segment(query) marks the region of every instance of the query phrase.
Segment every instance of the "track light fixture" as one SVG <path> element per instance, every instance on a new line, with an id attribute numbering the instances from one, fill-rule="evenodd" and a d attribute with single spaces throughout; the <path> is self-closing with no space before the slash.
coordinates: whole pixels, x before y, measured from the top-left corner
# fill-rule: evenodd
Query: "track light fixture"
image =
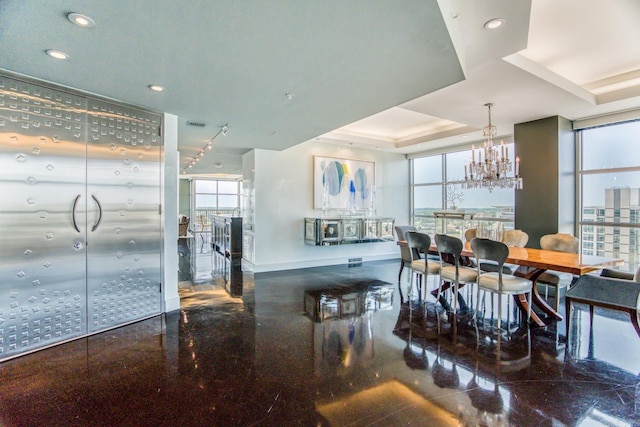
<path id="1" fill-rule="evenodd" d="M 220 129 L 202 148 L 189 162 L 188 165 L 184 167 L 182 173 L 185 173 L 188 168 L 192 168 L 195 163 L 199 162 L 201 158 L 205 155 L 207 149 L 212 150 L 214 140 L 221 134 L 226 136 L 228 132 L 228 123 L 225 123 Z"/>

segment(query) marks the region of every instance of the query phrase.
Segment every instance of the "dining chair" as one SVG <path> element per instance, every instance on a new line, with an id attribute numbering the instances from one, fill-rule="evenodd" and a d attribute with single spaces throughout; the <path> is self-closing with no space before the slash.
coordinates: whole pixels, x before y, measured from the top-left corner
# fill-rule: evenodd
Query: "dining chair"
<path id="1" fill-rule="evenodd" d="M 529 237 L 527 233 L 518 229 L 504 231 L 502 238 L 502 242 L 508 246 L 519 247 L 525 247 L 528 241 Z M 504 273 L 513 275 L 519 266 L 515 264 L 511 264 L 505 263 L 502 269 Z M 487 272 L 497 271 L 497 264 L 495 263 L 483 262 L 480 269 Z"/>
<path id="2" fill-rule="evenodd" d="M 525 247 L 528 242 L 530 236 L 525 232 L 518 229 L 508 230 L 504 231 L 502 241 L 504 243 L 508 246 L 519 247 Z"/>
<path id="3" fill-rule="evenodd" d="M 501 242 L 481 238 L 477 238 L 471 241 L 471 247 L 478 261 L 477 281 L 478 287 L 477 302 L 478 306 L 474 312 L 476 316 L 479 307 L 480 299 L 480 290 L 494 294 L 498 294 L 498 315 L 497 326 L 499 331 L 501 329 L 502 307 L 502 295 L 512 295 L 529 294 L 527 316 L 527 323 L 531 315 L 532 293 L 533 282 L 529 280 L 509 274 L 503 273 L 503 267 L 509 253 L 509 249 L 507 245 Z M 497 271 L 491 272 L 483 272 L 480 268 L 481 259 L 497 263 L 498 267 Z"/>
<path id="4" fill-rule="evenodd" d="M 428 275 L 437 275 L 440 271 L 440 265 L 436 262 L 430 262 L 427 255 L 431 244 L 430 235 L 415 231 L 407 231 L 405 235 L 407 243 L 412 259 L 410 265 L 411 271 L 409 293 L 411 294 L 413 287 L 413 283 L 414 275 L 418 275 L 423 278 L 424 300 L 426 305 L 427 293 L 427 279 Z"/>
<path id="5" fill-rule="evenodd" d="M 413 259 L 412 256 L 411 251 L 408 246 L 400 245 L 401 261 L 398 279 L 400 283 L 403 270 L 406 265 L 410 265 Z M 394 227 L 396 232 L 396 236 L 398 241 L 406 241 L 406 233 L 409 231 L 417 231 L 416 227 L 412 225 L 398 225 Z"/>
<path id="6" fill-rule="evenodd" d="M 455 316 L 457 312 L 457 307 L 459 288 L 461 284 L 468 284 L 476 282 L 477 277 L 477 273 L 476 269 L 461 265 L 461 253 L 463 248 L 463 244 L 461 240 L 455 237 L 443 234 L 435 234 L 435 241 L 440 258 L 440 282 L 447 281 L 453 286 L 453 315 Z M 438 293 L 438 299 L 439 299 L 442 287 L 443 286 L 439 286 Z"/>
<path id="7" fill-rule="evenodd" d="M 465 230 L 464 234 L 465 242 L 470 242 L 472 239 L 477 237 L 478 228 L 470 228 Z M 471 257 L 470 256 L 469 261 L 472 267 L 476 267 L 476 262 L 475 258 Z"/>
<path id="8" fill-rule="evenodd" d="M 466 230 L 465 231 L 464 236 L 466 241 L 470 241 L 469 242 L 474 238 L 477 237 L 477 228 L 471 228 Z"/>
<path id="9" fill-rule="evenodd" d="M 611 310 L 617 310 L 628 313 L 632 324 L 636 332 L 640 337 L 640 266 L 635 273 L 626 273 L 604 268 L 599 276 L 589 274 L 581 276 L 576 282 L 565 294 L 566 332 L 567 342 L 574 344 L 579 340 L 569 341 L 572 302 L 589 305 L 590 330 L 593 334 L 594 308 L 599 307 Z M 574 347 L 571 352 L 575 351 Z"/>
<path id="10" fill-rule="evenodd" d="M 555 309 L 558 313 L 561 289 L 570 287 L 575 279 L 572 274 L 549 270 L 540 275 L 536 284 L 545 286 L 545 300 L 548 300 L 549 286 L 554 288 Z M 579 251 L 579 239 L 571 234 L 561 233 L 543 235 L 540 239 L 540 245 L 541 249 L 577 254 Z"/>

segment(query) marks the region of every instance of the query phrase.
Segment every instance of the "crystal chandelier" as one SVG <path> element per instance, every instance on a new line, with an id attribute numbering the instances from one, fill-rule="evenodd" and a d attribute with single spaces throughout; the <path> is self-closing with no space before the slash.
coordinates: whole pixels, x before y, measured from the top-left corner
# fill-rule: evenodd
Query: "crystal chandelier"
<path id="1" fill-rule="evenodd" d="M 479 148 L 476 160 L 476 153 L 475 146 L 472 146 L 472 157 L 470 165 L 465 161 L 465 180 L 462 186 L 467 189 L 483 188 L 491 191 L 495 188 L 507 188 L 522 189 L 523 185 L 523 181 L 519 174 L 520 159 L 516 156 L 515 163 L 515 172 L 514 176 L 508 176 L 508 173 L 512 172 L 513 168 L 512 162 L 509 158 L 509 150 L 502 140 L 500 145 L 494 145 L 493 139 L 497 134 L 497 128 L 491 124 L 491 107 L 495 104 L 491 103 L 487 103 L 489 125 L 483 128 L 483 135 L 486 139 L 484 146 Z"/>

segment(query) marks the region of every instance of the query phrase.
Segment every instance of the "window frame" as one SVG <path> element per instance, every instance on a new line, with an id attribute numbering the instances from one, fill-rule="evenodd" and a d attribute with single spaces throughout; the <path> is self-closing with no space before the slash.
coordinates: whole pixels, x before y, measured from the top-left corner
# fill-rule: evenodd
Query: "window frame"
<path id="1" fill-rule="evenodd" d="M 416 188 L 428 186 L 441 186 L 441 193 L 440 210 L 447 210 L 447 191 L 449 185 L 460 185 L 464 183 L 464 180 L 455 180 L 447 181 L 447 174 L 448 168 L 447 159 L 447 155 L 455 153 L 468 152 L 471 159 L 471 145 L 432 154 L 426 153 L 422 156 L 413 157 L 409 159 L 409 193 L 410 224 L 415 225 L 418 223 L 415 219 L 423 219 L 423 222 L 433 223 L 433 229 L 436 229 L 435 217 L 429 214 L 421 215 L 416 215 L 415 196 L 415 192 Z M 441 159 L 441 176 L 439 181 L 415 183 L 415 160 L 426 157 L 434 157 L 439 155 Z M 515 216 L 512 218 L 477 215 L 474 216 L 474 222 L 482 221 L 487 222 L 497 222 L 502 223 L 504 229 L 513 229 L 515 225 Z M 515 154 L 515 143 L 509 142 L 510 150 Z M 513 199 L 513 209 L 515 212 L 515 193 Z M 431 234 L 430 229 L 425 232 Z M 476 144 L 481 145 L 482 141 Z"/>
<path id="2" fill-rule="evenodd" d="M 581 244 L 581 254 L 587 248 L 586 255 L 593 255 L 625 258 L 623 254 L 630 258 L 631 242 L 640 231 L 640 223 L 630 222 L 638 214 L 630 211 L 629 222 L 621 222 L 619 209 L 609 208 L 615 221 L 606 221 L 606 207 L 593 206 L 583 207 L 584 195 L 585 190 L 584 177 L 619 173 L 640 172 L 640 164 L 632 166 L 590 169 L 582 169 L 585 162 L 585 133 L 595 127 L 576 129 L 576 169 L 577 173 L 576 186 L 576 222 Z M 626 259 L 622 270 L 635 271 L 640 264 L 638 252 L 636 250 L 636 260 Z M 624 244 L 620 243 L 620 233 L 621 229 L 629 229 L 629 243 L 624 251 Z M 588 242 L 596 242 L 595 247 L 591 251 L 584 245 L 588 240 L 584 238 L 586 233 L 593 234 L 594 238 Z M 636 120 L 603 125 L 607 127 L 625 125 Z M 608 228 L 613 228 L 611 235 L 611 243 L 604 239 Z M 612 253 L 601 250 L 606 241 L 612 248 Z M 584 209 L 589 210 L 593 209 L 594 213 L 590 215 L 590 220 L 585 219 Z M 589 227 L 593 227 L 591 231 L 587 231 Z M 617 209 L 619 215 L 614 215 Z"/>

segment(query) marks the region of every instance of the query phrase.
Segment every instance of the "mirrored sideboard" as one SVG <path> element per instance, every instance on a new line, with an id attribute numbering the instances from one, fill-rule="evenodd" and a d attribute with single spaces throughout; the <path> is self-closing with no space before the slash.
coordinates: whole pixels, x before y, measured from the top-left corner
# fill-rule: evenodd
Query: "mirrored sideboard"
<path id="1" fill-rule="evenodd" d="M 310 218 L 308 217 L 304 219 L 304 229 L 305 243 L 310 245 L 321 246 L 388 241 L 393 241 L 394 218 L 382 217 L 360 217 Z"/>

